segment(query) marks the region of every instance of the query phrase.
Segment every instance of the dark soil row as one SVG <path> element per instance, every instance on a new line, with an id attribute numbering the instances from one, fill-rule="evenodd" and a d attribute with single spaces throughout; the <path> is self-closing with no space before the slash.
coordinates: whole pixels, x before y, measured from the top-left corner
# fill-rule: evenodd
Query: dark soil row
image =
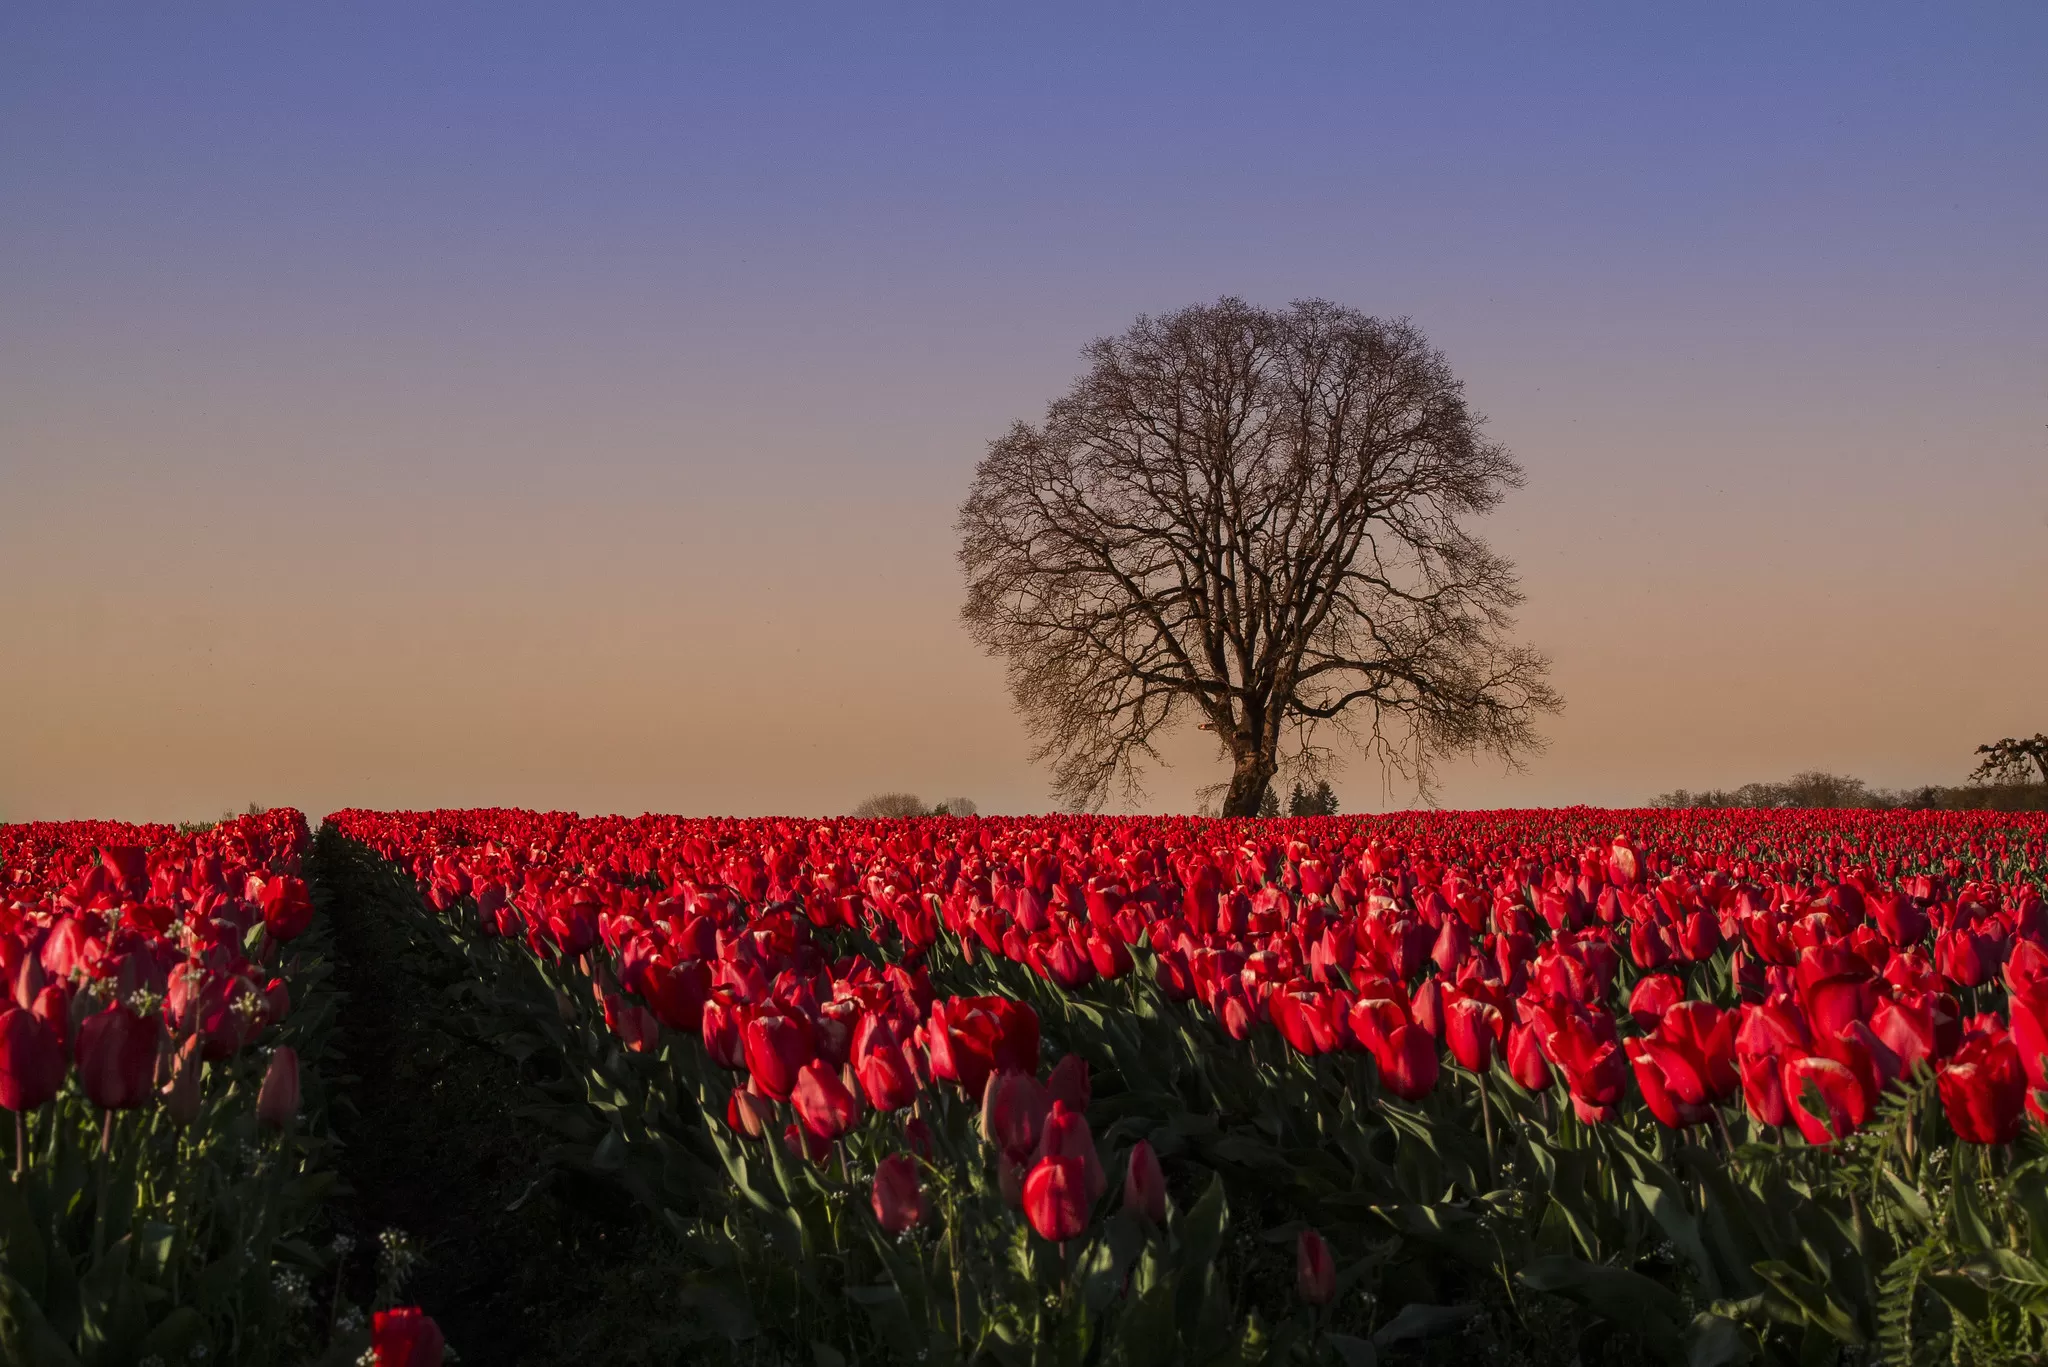
<path id="1" fill-rule="evenodd" d="M 387 1229 L 403 1231 L 425 1259 L 406 1284 L 404 1297 L 434 1317 L 466 1363 L 542 1367 L 571 1363 L 672 1361 L 662 1349 L 662 1269 L 669 1252 L 645 1215 L 618 1188 L 548 1163 L 548 1137 L 520 1113 L 547 1061 L 517 1062 L 481 1036 L 460 1004 L 466 977 L 462 961 L 432 937 L 418 912 L 387 903 L 354 852 L 325 830 L 316 841 L 312 866 L 322 902 L 335 927 L 341 1007 L 337 1036 L 349 1078 L 334 1118 L 349 1192 L 340 1201 L 335 1224 L 357 1242 L 343 1295 L 363 1305 L 375 1294 L 377 1237 Z"/>

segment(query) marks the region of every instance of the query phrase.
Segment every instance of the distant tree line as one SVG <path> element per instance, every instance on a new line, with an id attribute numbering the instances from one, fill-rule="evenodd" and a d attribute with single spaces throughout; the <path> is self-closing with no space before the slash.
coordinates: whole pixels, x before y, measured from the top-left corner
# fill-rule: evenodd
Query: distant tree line
<path id="1" fill-rule="evenodd" d="M 948 798 L 928 807 L 918 795 L 905 792 L 885 792 L 872 795 L 857 805 L 850 814 L 857 819 L 906 818 L 932 816 L 972 816 L 978 813 L 977 804 L 965 797 Z"/>
<path id="2" fill-rule="evenodd" d="M 2048 735 L 2037 735 L 2030 740 L 2008 739 L 1978 748 L 1977 753 L 1987 757 L 1961 786 L 1926 785 L 1908 789 L 1875 789 L 1860 779 L 1819 771 L 1805 771 L 1779 782 L 1752 782 L 1731 790 L 1675 790 L 1655 796 L 1648 805 L 1661 808 L 1823 808 L 1883 810 L 2048 810 Z M 2037 766 L 2041 781 L 2033 781 Z"/>

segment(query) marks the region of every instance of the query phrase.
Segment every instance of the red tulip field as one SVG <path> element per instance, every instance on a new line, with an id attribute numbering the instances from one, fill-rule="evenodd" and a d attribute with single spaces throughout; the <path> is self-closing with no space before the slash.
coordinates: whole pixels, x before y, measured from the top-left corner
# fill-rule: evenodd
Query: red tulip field
<path id="1" fill-rule="evenodd" d="M 15 1115 L 3 1326 L 22 1361 L 178 1361 L 435 1363 L 460 1348 L 461 1287 L 399 1306 L 409 1253 L 345 1233 L 380 1177 L 361 1162 L 383 1083 L 358 1056 L 329 968 L 351 953 L 326 920 L 384 937 L 347 983 L 404 965 L 403 1004 L 494 1072 L 464 1093 L 462 1067 L 429 1069 L 413 1087 L 454 1122 L 499 1094 L 517 1195 L 478 1219 L 521 1220 L 548 1202 L 600 1213 L 586 1249 L 543 1275 L 610 1287 L 636 1326 L 559 1360 L 868 1363 L 2013 1363 L 2048 1353 L 2048 818 L 2026 814 L 1567 810 L 1250 821 L 1090 817 L 845 820 L 590 818 L 507 810 L 335 814 L 312 843 L 296 813 L 245 818 L 201 834 L 92 824 L 0 828 L 10 920 L 0 945 L 13 1002 L 0 1021 L 0 1099 Z"/>

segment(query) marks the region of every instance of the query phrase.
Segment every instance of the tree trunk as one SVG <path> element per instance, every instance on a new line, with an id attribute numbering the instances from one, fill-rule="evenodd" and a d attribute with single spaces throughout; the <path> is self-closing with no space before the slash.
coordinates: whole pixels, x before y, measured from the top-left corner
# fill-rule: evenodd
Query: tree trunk
<path id="1" fill-rule="evenodd" d="M 1274 756 L 1253 751 L 1240 756 L 1221 808 L 1222 817 L 1256 817 L 1262 797 L 1277 772 L 1277 764 Z"/>

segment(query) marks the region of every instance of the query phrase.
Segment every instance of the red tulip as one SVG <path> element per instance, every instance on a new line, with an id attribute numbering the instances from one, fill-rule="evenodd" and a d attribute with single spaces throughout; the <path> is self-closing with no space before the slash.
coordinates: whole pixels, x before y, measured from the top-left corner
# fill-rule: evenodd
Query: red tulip
<path id="1" fill-rule="evenodd" d="M 158 1029 L 153 1020 L 145 1020 L 118 1002 L 86 1018 L 80 1026 L 77 1053 L 80 1080 L 91 1102 L 105 1110 L 129 1109 L 142 1104 L 150 1095 L 158 1049 Z"/>
<path id="2" fill-rule="evenodd" d="M 310 926 L 314 911 L 307 887 L 303 880 L 289 876 L 278 876 L 264 883 L 260 899 L 261 914 L 268 934 L 279 941 L 289 941 L 304 933 Z"/>
<path id="3" fill-rule="evenodd" d="M 1788 998 L 1763 1004 L 1749 1004 L 1740 1008 L 1740 1022 L 1737 1032 L 1736 1045 L 1738 1053 L 1747 1056 L 1768 1054 L 1776 1057 L 1793 1052 L 1803 1052 L 1811 1047 L 1813 1037 L 1805 1018 L 1797 1004 Z"/>
<path id="4" fill-rule="evenodd" d="M 1023 1182 L 1022 1199 L 1025 1214 L 1032 1227 L 1042 1238 L 1060 1243 L 1075 1237 L 1086 1228 L 1090 1204 L 1086 1195 L 1088 1177 L 1084 1161 L 1079 1156 L 1057 1155 L 1041 1159 L 1030 1171 Z"/>
<path id="5" fill-rule="evenodd" d="M 801 1014 L 771 1010 L 760 1012 L 747 1020 L 740 1031 L 747 1068 L 764 1093 L 778 1101 L 789 1100 L 803 1065 L 815 1057 L 812 1029 Z"/>
<path id="6" fill-rule="evenodd" d="M 68 1068 L 61 1036 L 34 1012 L 13 1006 L 0 1013 L 0 1106 L 18 1112 L 33 1110 L 52 1099 L 62 1087 Z"/>
<path id="7" fill-rule="evenodd" d="M 1240 989 L 1222 996 L 1222 1004 L 1217 1013 L 1227 1033 L 1234 1040 L 1242 1041 L 1250 1035 L 1252 1023 L 1252 1008 Z"/>
<path id="8" fill-rule="evenodd" d="M 1630 996 L 1628 1010 L 1638 1027 L 1646 1032 L 1654 1030 L 1662 1019 L 1666 1010 L 1685 998 L 1685 989 L 1681 980 L 1670 974 L 1649 974 L 1640 979 Z"/>
<path id="9" fill-rule="evenodd" d="M 1039 973 L 1066 991 L 1073 991 L 1093 981 L 1097 975 L 1095 967 L 1089 956 L 1078 949 L 1066 936 L 1054 933 L 1050 944 L 1042 948 L 1036 942 L 1031 946 L 1030 961 Z"/>
<path id="10" fill-rule="evenodd" d="M 1704 1088 L 1691 1060 L 1680 1050 L 1653 1038 L 1625 1041 L 1626 1053 L 1646 1102 L 1659 1123 L 1673 1130 L 1703 1123 L 1712 1116 L 1712 1108 L 1703 1101 Z"/>
<path id="11" fill-rule="evenodd" d="M 606 993 L 602 999 L 603 1014 L 607 1026 L 632 1053 L 648 1052 L 659 1045 L 659 1020 L 651 1010 L 633 1003 L 617 993 Z"/>
<path id="12" fill-rule="evenodd" d="M 1938 1070 L 1938 1087 L 1945 1111 L 1958 1136 L 1968 1142 L 1985 1145 L 2010 1143 L 2017 1138 L 2028 1083 L 2016 1047 L 2007 1039 L 1979 1037 L 1963 1045 L 1952 1062 Z"/>
<path id="13" fill-rule="evenodd" d="M 1774 1055 L 1743 1056 L 1738 1066 L 1746 1106 L 1751 1117 L 1760 1124 L 1779 1128 L 1789 1122 L 1790 1116 L 1785 1097 L 1782 1061 Z"/>
<path id="14" fill-rule="evenodd" d="M 656 960 L 648 963 L 642 990 L 650 1008 L 662 1024 L 672 1029 L 698 1034 L 702 1029 L 705 1004 L 709 1001 L 712 981 L 710 967 L 700 959 L 688 959 L 673 965 Z"/>
<path id="15" fill-rule="evenodd" d="M 1301 1053 L 1311 1056 L 1331 1050 L 1337 1041 L 1328 1017 L 1329 1004 L 1320 990 L 1289 987 L 1275 991 L 1269 1003 L 1269 1012 L 1276 1027 L 1292 1048 Z"/>
<path id="16" fill-rule="evenodd" d="M 1429 1031 L 1417 1025 L 1401 1025 L 1388 1034 L 1382 1047 L 1374 1051 L 1383 1085 L 1396 1096 L 1409 1101 L 1419 1100 L 1433 1089 L 1440 1071 L 1435 1039 Z"/>
<path id="17" fill-rule="evenodd" d="M 202 1039 L 205 1057 L 211 1061 L 220 1061 L 233 1056 L 253 1041 L 260 1030 L 267 1005 L 254 983 L 240 974 L 228 974 L 209 979 L 199 993 L 194 1009 L 194 1029 Z"/>
<path id="18" fill-rule="evenodd" d="M 1878 929 L 1891 944 L 1901 947 L 1917 944 L 1926 934 L 1929 924 L 1927 916 L 1911 898 L 1900 892 L 1878 894 L 1870 903 Z"/>
<path id="19" fill-rule="evenodd" d="M 1624 1081 L 1628 1074 L 1628 1061 L 1612 1034 L 1612 1022 L 1599 1017 L 1599 1023 L 1574 1014 L 1565 1023 L 1563 1028 L 1549 1037 L 1547 1053 L 1563 1073 L 1577 1116 L 1586 1123 L 1604 1123 L 1616 1119 Z"/>
<path id="20" fill-rule="evenodd" d="M 1125 1208 L 1136 1212 L 1154 1226 L 1163 1226 L 1166 1218 L 1167 1195 L 1164 1175 L 1155 1152 L 1149 1142 L 1140 1139 L 1131 1150 L 1124 1189 L 1123 1202 Z"/>
<path id="21" fill-rule="evenodd" d="M 1303 1301 L 1316 1306 L 1327 1305 L 1335 1296 L 1335 1264 L 1326 1242 L 1314 1228 L 1300 1231 L 1297 1242 L 1297 1291 Z"/>
<path id="22" fill-rule="evenodd" d="M 1170 1001 L 1181 1002 L 1192 1000 L 1196 993 L 1194 977 L 1185 955 L 1176 950 L 1167 949 L 1160 952 L 1155 960 L 1155 979 L 1162 992 Z"/>
<path id="23" fill-rule="evenodd" d="M 1107 1190 L 1107 1181 L 1085 1116 L 1068 1109 L 1064 1101 L 1054 1101 L 1043 1125 L 1034 1156 L 1040 1160 L 1052 1156 L 1071 1156 L 1083 1161 L 1086 1192 L 1091 1204 Z"/>
<path id="24" fill-rule="evenodd" d="M 1722 940 L 1719 924 L 1713 915 L 1705 911 L 1696 911 L 1685 918 L 1677 927 L 1681 957 L 1691 963 L 1711 958 L 1720 947 Z"/>
<path id="25" fill-rule="evenodd" d="M 2037 984 L 2024 993 L 2015 991 L 2009 997 L 2012 1042 L 2017 1050 L 2032 1090 L 2048 1090 L 2048 984 Z"/>
<path id="26" fill-rule="evenodd" d="M 923 1197 L 916 1162 L 909 1154 L 898 1153 L 888 1156 L 878 1163 L 874 1179 L 871 1202 L 876 1219 L 888 1233 L 899 1234 L 923 1222 L 928 1217 L 928 1207 Z"/>
<path id="27" fill-rule="evenodd" d="M 901 1046 L 892 1041 L 859 1054 L 853 1065 L 856 1077 L 870 1105 L 878 1111 L 887 1112 L 899 1110 L 910 1105 L 917 1095 L 918 1088 L 916 1076 Z"/>
<path id="28" fill-rule="evenodd" d="M 1963 926 L 1937 936 L 1935 944 L 1937 966 L 1942 975 L 1958 987 L 1974 987 L 1990 980 L 1997 972 L 2003 961 L 2004 941 L 1996 936 L 1979 933 L 1976 928 Z"/>
<path id="29" fill-rule="evenodd" d="M 1804 998 L 1805 1014 L 1816 1040 L 1831 1038 L 1851 1023 L 1867 1022 L 1874 1008 L 1876 997 L 1868 977 L 1830 976 L 1813 982 L 1805 987 Z"/>
<path id="30" fill-rule="evenodd" d="M 260 1122 L 273 1128 L 285 1129 L 296 1117 L 300 1101 L 299 1065 L 295 1050 L 288 1046 L 278 1046 L 273 1053 L 258 1095 L 256 1111 Z"/>
<path id="31" fill-rule="evenodd" d="M 1740 1084 L 1735 1061 L 1736 1015 L 1704 1001 L 1682 1001 L 1667 1009 L 1651 1039 L 1654 1045 L 1684 1059 L 1684 1070 L 1690 1078 L 1681 1089 L 1686 1099 L 1693 1104 L 1718 1102 L 1732 1095 Z"/>
<path id="32" fill-rule="evenodd" d="M 702 1009 L 699 1032 L 712 1059 L 721 1066 L 730 1070 L 738 1070 L 744 1066 L 744 1048 L 741 1035 L 742 1019 L 737 1007 L 725 999 L 713 997 L 706 1000 Z"/>
<path id="33" fill-rule="evenodd" d="M 1933 994 L 1895 991 L 1892 997 L 1878 1001 L 1871 1017 L 1871 1032 L 1898 1058 L 1900 1073 L 1909 1073 L 1921 1062 L 1931 1060 L 1936 1052 L 1936 1008 Z"/>
<path id="34" fill-rule="evenodd" d="M 1508 1070 L 1518 1085 L 1530 1092 L 1544 1091 L 1552 1085 L 1551 1068 L 1542 1051 L 1536 1027 L 1530 1024 L 1515 1024 L 1509 1031 L 1506 1053 Z"/>
<path id="35" fill-rule="evenodd" d="M 2048 949 L 2028 938 L 2019 938 L 2014 943 L 2003 969 L 2003 976 L 2009 991 L 2016 994 L 2030 991 L 2038 985 L 2048 984 Z"/>
<path id="36" fill-rule="evenodd" d="M 850 1129 L 858 1120 L 859 1104 L 837 1072 L 822 1062 L 812 1061 L 801 1066 L 791 1097 L 798 1119 L 812 1135 L 828 1142 L 836 1140 Z"/>
<path id="37" fill-rule="evenodd" d="M 1376 994 L 1389 990 L 1385 984 L 1367 983 L 1360 997 L 1349 1009 L 1347 1023 L 1352 1036 L 1360 1047 L 1377 1052 L 1394 1029 L 1410 1023 L 1406 1007 L 1400 1000 Z"/>
<path id="38" fill-rule="evenodd" d="M 1472 945 L 1470 932 L 1462 919 L 1452 916 L 1445 919 L 1432 949 L 1431 957 L 1442 975 L 1455 975 L 1459 967 L 1471 953 Z"/>
<path id="39" fill-rule="evenodd" d="M 767 1132 L 774 1118 L 772 1104 L 746 1085 L 735 1087 L 729 1097 L 726 1112 L 726 1122 L 729 1128 L 757 1139 Z"/>
<path id="40" fill-rule="evenodd" d="M 1445 1038 L 1450 1051 L 1461 1067 L 1470 1071 L 1483 1073 L 1490 1067 L 1496 1046 L 1505 1031 L 1505 1020 L 1500 1010 L 1489 1003 L 1460 993 L 1445 995 Z"/>
<path id="41" fill-rule="evenodd" d="M 1790 1113 L 1809 1143 L 1824 1144 L 1854 1131 L 1867 1121 L 1872 1100 L 1850 1067 L 1830 1058 L 1810 1056 L 1787 1061 L 1782 1069 L 1784 1090 Z M 1817 1114 L 1811 1107 L 1815 1093 L 1821 1109 Z"/>
<path id="42" fill-rule="evenodd" d="M 137 899 L 144 895 L 148 887 L 147 852 L 144 847 L 133 845 L 110 845 L 100 847 L 98 852 L 102 863 L 113 881 L 127 897 Z"/>
<path id="43" fill-rule="evenodd" d="M 1427 1031 L 1435 1039 L 1441 1040 L 1444 1032 L 1443 1009 L 1443 979 L 1433 976 L 1422 983 L 1413 994 L 1409 1006 L 1409 1017 L 1415 1025 Z"/>
<path id="44" fill-rule="evenodd" d="M 954 1082 L 969 1096 L 983 1095 L 989 1074 L 1003 1067 L 1034 1074 L 1038 1068 L 1039 1030 L 1036 1014 L 1028 1007 L 997 997 L 957 997 L 934 1002 L 925 1035 L 934 1078 Z"/>
<path id="45" fill-rule="evenodd" d="M 415 1306 L 374 1312 L 372 1332 L 372 1348 L 376 1367 L 441 1367 L 445 1354 L 445 1340 L 435 1321 Z"/>
<path id="46" fill-rule="evenodd" d="M 24 954 L 16 968 L 9 970 L 12 979 L 13 999 L 18 1006 L 24 1009 L 30 1009 L 46 984 L 46 976 L 38 956 L 33 954 Z M 6 943 L 15 943 L 10 939 Z"/>
<path id="47" fill-rule="evenodd" d="M 1116 934 L 1091 933 L 1087 938 L 1088 956 L 1096 972 L 1107 981 L 1117 979 L 1133 968 L 1133 959 L 1123 940 Z"/>
<path id="48" fill-rule="evenodd" d="M 1013 1162 L 1021 1163 L 1036 1150 L 1052 1103 L 1043 1085 L 1034 1077 L 1016 1071 L 1005 1071 L 990 1078 L 984 1091 L 981 1124 L 983 1140 L 994 1145 Z"/>

